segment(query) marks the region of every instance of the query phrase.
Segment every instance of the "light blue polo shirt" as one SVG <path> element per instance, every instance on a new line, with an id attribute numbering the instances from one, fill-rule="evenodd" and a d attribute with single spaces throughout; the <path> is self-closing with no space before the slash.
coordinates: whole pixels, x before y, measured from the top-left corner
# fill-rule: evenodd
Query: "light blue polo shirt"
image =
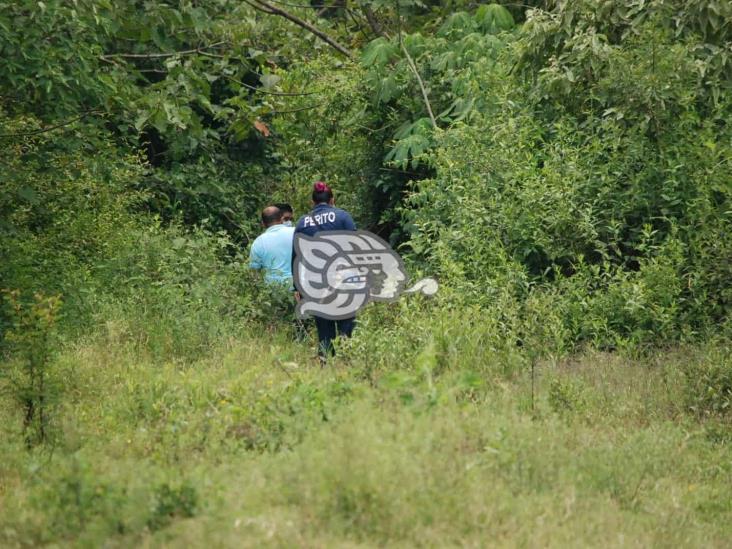
<path id="1" fill-rule="evenodd" d="M 249 264 L 252 269 L 265 269 L 265 281 L 269 283 L 280 282 L 292 283 L 292 273 L 291 269 L 294 227 L 279 224 L 268 227 L 266 231 L 256 238 L 251 247 Z"/>

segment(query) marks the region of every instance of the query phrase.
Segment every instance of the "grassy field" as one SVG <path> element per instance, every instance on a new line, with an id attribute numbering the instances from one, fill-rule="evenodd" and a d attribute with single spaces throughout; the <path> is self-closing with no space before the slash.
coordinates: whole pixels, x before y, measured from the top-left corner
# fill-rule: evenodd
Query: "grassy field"
<path id="1" fill-rule="evenodd" d="M 474 368 L 460 365 L 494 361 L 477 355 L 465 362 L 457 352 L 438 373 L 426 347 L 415 359 L 387 360 L 375 371 L 347 350 L 327 369 L 318 368 L 307 345 L 293 343 L 284 331 L 256 331 L 220 342 L 199 360 L 164 362 L 147 353 L 121 329 L 110 323 L 102 335 L 64 348 L 54 363 L 53 377 L 63 383 L 52 414 L 50 443 L 28 451 L 24 446 L 19 409 L 10 398 L 0 400 L 0 546 L 206 546 L 215 547 L 306 546 L 728 546 L 732 541 L 732 450 L 725 415 L 706 413 L 696 383 L 702 373 L 730 367 L 729 348 L 722 343 L 661 351 L 639 358 L 590 351 L 567 359 L 538 361 L 533 402 L 529 369 Z M 354 342 L 370 337 L 365 327 Z"/>

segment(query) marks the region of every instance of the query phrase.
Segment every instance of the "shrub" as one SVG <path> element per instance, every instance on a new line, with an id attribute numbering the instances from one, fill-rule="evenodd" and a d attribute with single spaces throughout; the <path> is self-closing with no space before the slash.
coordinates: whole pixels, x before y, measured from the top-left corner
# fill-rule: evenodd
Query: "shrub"
<path id="1" fill-rule="evenodd" d="M 722 346 L 689 361 L 682 369 L 685 381 L 684 392 L 686 406 L 693 414 L 700 418 L 714 417 L 724 419 L 732 419 L 732 350 L 727 346 Z"/>
<path id="2" fill-rule="evenodd" d="M 170 357 L 189 360 L 199 356 L 218 340 L 246 329 L 246 323 L 252 321 L 271 321 L 278 318 L 277 311 L 283 315 L 278 322 L 287 323 L 282 296 L 271 292 L 258 274 L 249 269 L 246 257 L 225 233 L 211 233 L 203 229 L 187 231 L 177 226 L 165 228 L 158 224 L 145 229 L 128 233 L 124 244 L 116 256 L 98 265 L 96 275 L 105 291 L 99 295 L 95 315 L 100 324 L 109 323 L 114 327 L 114 334 L 107 334 L 144 349 L 156 357 Z"/>
<path id="3" fill-rule="evenodd" d="M 199 502 L 198 494 L 195 488 L 190 484 L 184 482 L 177 486 L 172 486 L 168 483 L 164 483 L 158 486 L 154 492 L 151 514 L 147 523 L 151 530 L 158 530 L 166 526 L 175 518 L 189 518 L 195 516 Z"/>
<path id="4" fill-rule="evenodd" d="M 559 414 L 564 414 L 581 412 L 586 408 L 587 404 L 586 397 L 580 384 L 575 380 L 559 377 L 555 377 L 550 383 L 548 393 L 548 401 L 550 406 L 553 411 Z"/>
<path id="5" fill-rule="evenodd" d="M 6 336 L 18 359 L 8 362 L 0 373 L 8 378 L 8 390 L 21 407 L 23 416 L 23 429 L 28 447 L 45 442 L 49 435 L 49 424 L 52 399 L 57 389 L 57 384 L 51 376 L 51 364 L 54 347 L 54 334 L 61 304 L 60 296 L 46 296 L 40 293 L 35 293 L 32 304 L 24 303 L 19 290 L 9 291 L 5 290 L 5 298 L 10 306 L 12 326 Z"/>

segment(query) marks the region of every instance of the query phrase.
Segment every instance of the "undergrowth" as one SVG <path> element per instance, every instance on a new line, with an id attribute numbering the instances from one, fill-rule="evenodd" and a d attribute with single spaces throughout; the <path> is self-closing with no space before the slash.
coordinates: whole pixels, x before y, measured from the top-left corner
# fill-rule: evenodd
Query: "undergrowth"
<path id="1" fill-rule="evenodd" d="M 635 355 L 586 350 L 570 355 L 541 354 L 536 362 L 535 403 L 531 404 L 530 354 L 514 339 L 496 336 L 488 314 L 458 323 L 457 315 L 429 301 L 410 308 L 401 304 L 367 310 L 352 341 L 341 343 L 338 356 L 324 370 L 312 359 L 312 345 L 294 342 L 284 322 L 275 331 L 251 322 L 236 336 L 222 337 L 195 357 L 163 359 L 117 333 L 113 323 L 57 352 L 53 371 L 65 381 L 55 413 L 54 435 L 47 444 L 26 449 L 20 410 L 10 401 L 2 400 L 0 458 L 0 545 L 14 547 L 48 544 L 129 546 L 138 544 L 243 546 L 318 545 L 523 545 L 724 545 L 731 535 L 732 513 L 727 488 L 732 480 L 728 381 L 730 346 L 724 339 Z M 440 313 L 443 322 L 431 320 L 425 312 Z"/>

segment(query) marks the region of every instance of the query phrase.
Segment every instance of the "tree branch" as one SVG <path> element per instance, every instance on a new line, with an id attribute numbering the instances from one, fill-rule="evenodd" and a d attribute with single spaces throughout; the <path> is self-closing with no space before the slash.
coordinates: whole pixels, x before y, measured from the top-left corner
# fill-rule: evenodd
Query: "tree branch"
<path id="1" fill-rule="evenodd" d="M 310 23 L 286 11 L 263 0 L 243 0 L 248 4 L 254 8 L 265 13 L 270 14 L 278 15 L 286 19 L 307 30 L 328 44 L 346 57 L 352 60 L 352 54 L 347 48 Z"/>
<path id="2" fill-rule="evenodd" d="M 302 92 L 298 93 L 294 92 L 275 92 L 264 90 L 255 86 L 250 85 L 243 82 L 227 75 L 222 75 L 227 79 L 240 85 L 257 93 L 269 95 L 286 97 L 303 96 L 314 95 L 318 92 Z"/>
<path id="3" fill-rule="evenodd" d="M 411 56 L 403 43 L 402 36 L 402 25 L 401 16 L 399 8 L 399 0 L 396 0 L 397 31 L 399 44 L 406 57 L 409 66 L 416 78 L 420 87 L 422 94 L 431 122 L 434 129 L 438 128 L 429 100 L 424 83 Z"/>
<path id="4" fill-rule="evenodd" d="M 211 49 L 226 43 L 226 41 L 221 41 L 206 46 L 202 46 L 194 49 L 184 50 L 172 52 L 162 53 L 136 54 L 132 53 L 117 53 L 101 55 L 100 59 L 107 61 L 117 58 L 146 59 L 166 58 L 181 55 L 189 55 L 199 53 L 209 55 L 213 54 L 206 54 L 204 50 Z"/>
<path id="5" fill-rule="evenodd" d="M 277 4 L 306 9 L 313 9 L 326 7 L 326 3 L 320 4 L 304 4 L 300 3 L 288 2 L 281 0 L 268 0 Z"/>
<path id="6" fill-rule="evenodd" d="M 366 5 L 361 8 L 371 28 L 375 34 L 384 37 L 388 37 L 388 36 L 379 22 L 370 6 Z"/>
<path id="7" fill-rule="evenodd" d="M 72 119 L 55 125 L 28 132 L 22 132 L 7 134 L 0 134 L 0 138 L 26 137 L 49 132 L 72 124 L 92 114 L 102 114 L 104 111 L 88 111 Z"/>
<path id="8" fill-rule="evenodd" d="M 322 104 L 313 104 L 315 105 L 311 105 L 299 108 L 293 109 L 292 110 L 272 111 L 272 114 L 287 114 L 299 112 L 303 111 L 317 108 L 322 106 Z"/>
<path id="9" fill-rule="evenodd" d="M 431 106 L 425 86 L 423 81 L 411 56 L 401 40 L 401 32 L 399 32 L 399 40 L 401 48 L 405 55 L 408 63 L 419 84 L 428 114 L 434 129 L 438 128 Z"/>

